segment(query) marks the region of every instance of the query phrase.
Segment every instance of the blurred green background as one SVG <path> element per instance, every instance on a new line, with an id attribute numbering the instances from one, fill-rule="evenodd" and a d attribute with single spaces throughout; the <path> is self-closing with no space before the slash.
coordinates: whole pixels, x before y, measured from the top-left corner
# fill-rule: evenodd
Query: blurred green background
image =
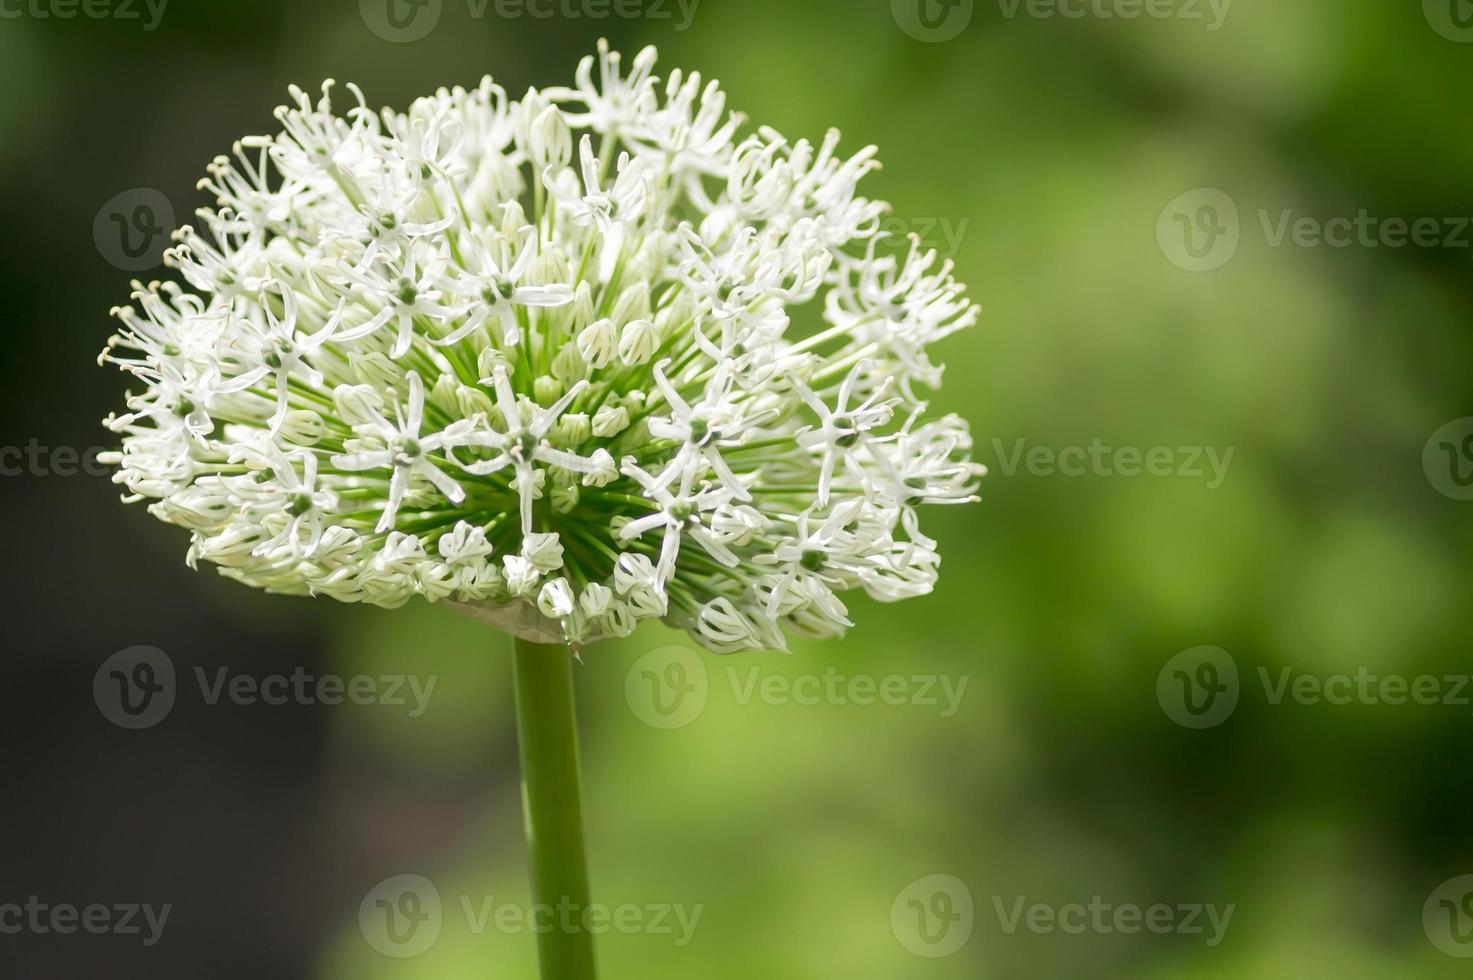
<path id="1" fill-rule="evenodd" d="M 1473 709 L 1443 676 L 1468 674 L 1470 504 L 1452 479 L 1473 465 L 1456 420 L 1471 414 L 1473 136 L 1466 110 L 1473 55 L 1466 3 L 1235 0 L 1221 17 L 1204 1 L 1166 4 L 1173 16 L 1126 18 L 1132 0 L 1067 4 L 1077 18 L 1011 0 L 711 0 L 631 4 L 640 16 L 599 18 L 600 0 L 559 0 L 556 8 L 446 0 L 395 11 L 430 27 L 415 40 L 385 38 L 385 0 L 267 3 L 171 1 L 158 19 L 40 17 L 33 2 L 0 21 L 0 195 L 6 238 L 5 444 L 94 445 L 124 383 L 90 366 L 128 281 L 91 234 L 104 202 L 135 187 L 157 188 L 185 221 L 206 162 L 242 134 L 268 131 L 287 84 L 352 79 L 380 106 L 490 73 L 512 92 L 565 82 L 599 36 L 722 80 L 734 107 L 796 139 L 839 127 L 850 151 L 875 142 L 886 165 L 868 191 L 894 203 L 894 224 L 950 255 L 985 312 L 979 326 L 942 346 L 948 380 L 933 405 L 969 418 L 988 475 L 981 505 L 927 514 L 945 560 L 937 593 L 893 607 L 855 601 L 856 630 L 843 642 L 795 645 L 794 656 L 696 657 L 684 636 L 654 629 L 588 650 L 578 677 L 595 897 L 608 904 L 701 906 L 690 943 L 651 931 L 600 940 L 607 978 L 1335 978 L 1466 977 L 1463 942 L 1473 918 L 1428 897 L 1472 867 Z M 0 939 L 19 976 L 294 976 L 332 979 L 533 977 L 533 937 L 471 928 L 460 901 L 527 902 L 506 641 L 420 603 L 395 613 L 265 597 L 182 567 L 184 537 L 117 503 L 108 483 L 31 475 L 3 480 L 12 552 L 14 822 L 0 853 L 0 888 L 103 900 L 126 894 L 179 904 L 159 948 Z M 182 669 L 436 675 L 434 702 L 419 719 L 379 706 L 272 711 L 186 706 L 155 732 L 120 733 L 98 718 L 86 692 L 97 662 L 135 642 L 165 647 Z M 1233 906 L 1224 936 L 1006 928 L 1018 898 L 1057 910 L 1098 897 L 1110 906 Z M 440 940 L 416 960 L 383 957 L 364 936 L 358 905 L 382 880 L 405 873 L 433 880 L 445 905 Z M 1225 649 L 1239 670 L 1236 711 L 1202 730 L 1173 722 L 1171 658 L 1204 645 Z M 954 715 L 928 704 L 745 696 L 752 676 L 796 679 L 832 671 L 851 681 L 967 685 Z M 1273 702 L 1267 675 L 1437 677 L 1445 704 Z M 1437 244 L 1276 239 L 1284 215 L 1313 226 L 1364 211 L 1378 219 L 1437 220 Z M 913 883 L 940 874 L 974 912 L 935 944 L 911 927 Z M 677 661 L 706 687 L 677 728 L 652 725 L 645 683 Z M 1126 456 L 1074 476 L 1049 464 L 1096 445 L 1162 454 L 1172 475 L 1134 474 Z"/>

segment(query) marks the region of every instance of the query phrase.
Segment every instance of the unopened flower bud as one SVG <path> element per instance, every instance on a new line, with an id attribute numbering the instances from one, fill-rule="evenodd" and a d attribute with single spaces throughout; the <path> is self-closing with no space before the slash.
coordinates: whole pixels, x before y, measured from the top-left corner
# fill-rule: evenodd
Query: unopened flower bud
<path id="1" fill-rule="evenodd" d="M 591 424 L 589 416 L 584 413 L 570 413 L 564 415 L 559 421 L 556 428 L 557 438 L 563 445 L 571 447 L 579 446 L 591 436 Z"/>
<path id="2" fill-rule="evenodd" d="M 526 535 L 522 550 L 522 556 L 534 565 L 539 572 L 547 573 L 561 568 L 563 564 L 563 549 L 558 533 L 534 533 Z"/>
<path id="3" fill-rule="evenodd" d="M 567 580 L 563 578 L 558 578 L 546 584 L 540 592 L 537 603 L 539 611 L 550 619 L 560 619 L 571 614 L 574 607 L 574 599 Z"/>
<path id="4" fill-rule="evenodd" d="M 611 438 L 626 429 L 630 423 L 629 411 L 622 406 L 612 406 L 606 405 L 598 410 L 595 414 L 592 425 L 593 434 L 603 438 Z"/>
<path id="5" fill-rule="evenodd" d="M 545 404 L 557 400 L 563 392 L 563 385 L 557 378 L 547 375 L 543 375 L 534 380 L 534 396 L 539 403 Z"/>
<path id="6" fill-rule="evenodd" d="M 309 410 L 293 410 L 286 413 L 282 423 L 280 433 L 282 437 L 296 444 L 307 446 L 316 446 L 327 434 L 326 422 L 319 413 Z"/>
<path id="7" fill-rule="evenodd" d="M 618 334 L 611 319 L 606 318 L 597 321 L 584 328 L 577 338 L 578 351 L 591 368 L 598 370 L 606 366 L 612 358 L 617 348 Z"/>
<path id="8" fill-rule="evenodd" d="M 653 323 L 645 318 L 628 323 L 620 335 L 618 350 L 621 360 L 628 365 L 636 365 L 648 362 L 659 348 L 659 335 Z"/>
<path id="9" fill-rule="evenodd" d="M 534 591 L 540 578 L 539 572 L 531 562 L 519 556 L 507 555 L 503 557 L 503 576 L 509 591 L 518 596 L 527 597 Z"/>
<path id="10" fill-rule="evenodd" d="M 572 135 L 565 118 L 556 106 L 547 106 L 532 123 L 527 133 L 527 152 L 538 174 L 550 166 L 558 168 L 567 166 L 572 157 Z"/>
<path id="11" fill-rule="evenodd" d="M 349 426 L 354 427 L 372 424 L 381 418 L 385 406 L 382 399 L 374 389 L 366 385 L 344 386 L 338 387 L 334 392 L 334 399 L 339 417 Z"/>

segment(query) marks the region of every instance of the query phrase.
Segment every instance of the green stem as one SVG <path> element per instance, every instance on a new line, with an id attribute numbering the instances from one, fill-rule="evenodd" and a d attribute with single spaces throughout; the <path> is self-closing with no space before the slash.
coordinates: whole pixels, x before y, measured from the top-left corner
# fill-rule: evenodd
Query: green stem
<path id="1" fill-rule="evenodd" d="M 568 648 L 515 639 L 515 688 L 524 795 L 524 810 L 531 857 L 533 905 L 550 909 L 551 929 L 538 936 L 542 980 L 595 980 L 593 940 L 585 924 L 591 894 L 583 833 L 572 672 L 574 659 Z"/>

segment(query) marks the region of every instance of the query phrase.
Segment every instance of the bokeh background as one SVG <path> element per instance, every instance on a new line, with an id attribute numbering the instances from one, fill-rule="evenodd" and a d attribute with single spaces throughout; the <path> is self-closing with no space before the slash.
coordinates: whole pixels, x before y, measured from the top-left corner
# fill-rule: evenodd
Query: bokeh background
<path id="1" fill-rule="evenodd" d="M 126 935 L 0 934 L 0 976 L 23 978 L 532 978 L 534 938 L 468 922 L 460 904 L 527 902 L 507 642 L 447 611 L 418 605 L 393 613 L 261 596 L 184 566 L 185 536 L 120 503 L 105 477 L 64 475 L 66 455 L 106 443 L 97 421 L 120 402 L 124 380 L 93 365 L 133 270 L 165 201 L 182 222 L 203 200 L 193 183 L 236 136 L 268 131 L 287 84 L 352 79 L 382 105 L 491 73 L 512 92 L 565 81 L 599 36 L 722 79 L 737 109 L 796 138 L 839 126 L 851 151 L 873 141 L 887 164 L 869 190 L 895 204 L 894 224 L 951 255 L 985 311 L 980 326 L 947 342 L 948 382 L 934 404 L 970 419 L 988 476 L 982 505 L 929 515 L 946 564 L 935 595 L 888 608 L 859 600 L 850 639 L 723 661 L 658 628 L 588 650 L 578 677 L 595 890 L 602 903 L 702 909 L 690 943 L 652 929 L 600 941 L 607 978 L 845 977 L 854 980 L 1022 978 L 1444 978 L 1467 976 L 1473 909 L 1458 878 L 1473 871 L 1469 619 L 1471 416 L 1473 139 L 1465 102 L 1473 72 L 1473 12 L 1465 1 L 1181 0 L 1148 8 L 1122 0 L 1053 7 L 999 0 L 733 0 L 535 3 L 170 0 L 159 15 L 136 0 L 80 9 L 60 0 L 0 4 L 1 445 L 45 448 L 0 480 L 5 525 L 0 902 L 171 904 L 166 930 L 151 948 Z M 193 677 L 411 674 L 438 679 L 430 707 L 207 704 Z M 111 725 L 92 698 L 93 674 L 113 652 L 142 643 L 166 651 L 181 678 L 178 704 L 160 725 L 134 732 Z M 1068 931 L 1008 926 L 1019 899 L 1059 912 L 1071 903 L 1233 907 L 1225 933 Z M 383 956 L 364 931 L 359 905 L 386 879 L 409 873 L 433 882 L 445 905 L 438 942 L 416 960 Z M 1435 705 L 1272 697 L 1284 673 L 1437 679 Z M 752 677 L 796 679 L 832 672 L 859 687 L 898 675 L 905 704 L 745 695 Z M 1359 215 L 1436 223 L 1437 238 L 1396 246 L 1396 233 L 1317 244 L 1313 229 Z M 640 699 L 689 657 L 706 689 L 672 727 Z M 1184 710 L 1178 672 L 1232 687 L 1208 724 Z M 923 684 L 967 685 L 954 714 L 928 703 Z M 1154 449 L 1168 475 L 1136 472 L 1129 455 Z M 1201 646 L 1239 676 L 1201 674 Z M 1109 462 L 1062 471 L 1094 446 Z M 1303 233 L 1278 238 L 1286 214 Z"/>

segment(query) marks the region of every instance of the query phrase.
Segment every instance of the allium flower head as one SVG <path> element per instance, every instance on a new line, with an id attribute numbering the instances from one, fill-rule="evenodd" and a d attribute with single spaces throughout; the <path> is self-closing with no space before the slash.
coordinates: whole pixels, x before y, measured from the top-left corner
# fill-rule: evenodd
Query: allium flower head
<path id="1" fill-rule="evenodd" d="M 947 260 L 878 230 L 888 205 L 859 195 L 857 183 L 877 165 L 873 146 L 844 158 L 833 131 L 818 145 L 764 128 L 748 136 L 717 85 L 678 71 L 659 83 L 649 48 L 626 67 L 604 44 L 568 88 L 533 90 L 514 102 L 491 79 L 417 100 L 406 113 L 370 111 L 357 87 L 340 115 L 327 82 L 316 99 L 293 87 L 276 136 L 241 139 L 200 184 L 217 198 L 167 255 L 184 283 L 135 284 L 134 303 L 114 311 L 124 325 L 103 355 L 143 383 L 107 425 L 122 438 L 116 480 L 159 518 L 193 532 L 189 560 L 214 562 L 229 577 L 272 591 L 397 607 L 415 596 L 458 604 L 522 637 L 582 645 L 656 618 L 681 626 L 715 652 L 785 646 L 784 634 L 835 635 L 851 624 L 839 593 L 856 587 L 883 601 L 928 593 L 938 575 L 937 545 L 920 531 L 919 507 L 975 500 L 968 427 L 955 416 L 926 420 L 922 391 L 940 384 L 930 345 L 977 320 Z"/>

